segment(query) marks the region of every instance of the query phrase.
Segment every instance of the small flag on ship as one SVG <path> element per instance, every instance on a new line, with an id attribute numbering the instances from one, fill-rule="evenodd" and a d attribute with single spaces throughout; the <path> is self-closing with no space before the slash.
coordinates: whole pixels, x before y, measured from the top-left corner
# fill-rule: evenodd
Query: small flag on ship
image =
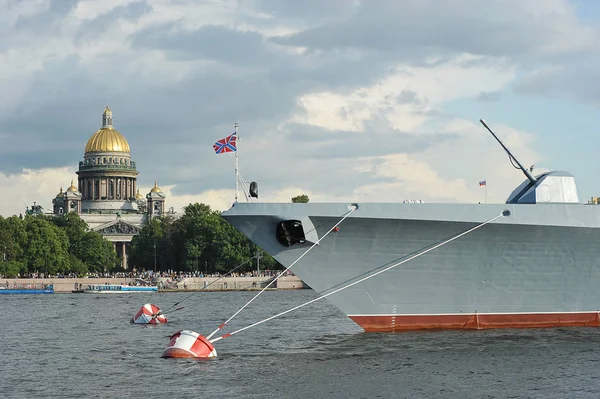
<path id="1" fill-rule="evenodd" d="M 216 142 L 213 146 L 216 154 L 219 154 L 231 152 L 237 152 L 237 131 L 227 137 Z"/>
<path id="2" fill-rule="evenodd" d="M 479 186 L 486 186 L 487 184 L 486 185 L 486 180 L 482 180 L 484 181 L 479 181 Z"/>

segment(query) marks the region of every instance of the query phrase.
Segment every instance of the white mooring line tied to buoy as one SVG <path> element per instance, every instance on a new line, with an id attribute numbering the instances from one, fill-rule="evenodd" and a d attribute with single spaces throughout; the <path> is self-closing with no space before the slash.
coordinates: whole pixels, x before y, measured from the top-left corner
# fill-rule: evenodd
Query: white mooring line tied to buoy
<path id="1" fill-rule="evenodd" d="M 475 231 L 484 226 L 502 217 L 508 217 L 512 213 L 508 210 L 503 210 L 500 214 L 464 231 L 434 245 L 423 248 L 415 254 L 375 272 L 318 297 L 302 304 L 239 329 L 215 338 L 211 339 L 221 329 L 264 291 L 264 289 L 249 301 L 231 317 L 214 331 L 206 338 L 192 331 L 180 331 L 172 336 L 168 347 L 163 354 L 163 357 L 193 357 L 197 358 L 216 357 L 216 350 L 212 344 L 226 338 L 284 315 L 330 296 L 395 268 L 445 245 Z M 324 238 L 332 231 L 348 216 L 358 208 L 356 207 L 343 216 L 341 220 L 337 223 L 322 237 L 281 273 L 277 277 L 277 278 L 287 271 L 319 243 Z M 193 344 L 198 349 L 197 353 L 187 347 L 190 342 L 190 338 L 181 341 L 181 348 L 178 347 L 178 337 L 184 334 L 187 338 L 191 334 L 196 340 Z M 169 353 L 177 353 L 177 356 L 169 356 Z"/>

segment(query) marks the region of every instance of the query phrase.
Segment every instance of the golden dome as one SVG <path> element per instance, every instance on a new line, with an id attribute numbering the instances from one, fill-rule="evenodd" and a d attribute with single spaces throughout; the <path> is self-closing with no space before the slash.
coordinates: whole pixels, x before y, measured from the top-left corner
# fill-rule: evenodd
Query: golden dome
<path id="1" fill-rule="evenodd" d="M 130 153 L 130 148 L 128 143 L 121 133 L 118 132 L 112 125 L 113 121 L 112 112 L 107 104 L 102 116 L 102 127 L 91 136 L 86 145 L 85 149 L 85 153 L 106 152 L 119 152 Z"/>
<path id="2" fill-rule="evenodd" d="M 137 199 L 143 199 L 144 197 L 144 196 L 140 194 L 139 187 L 137 190 L 137 193 L 135 197 Z"/>
<path id="3" fill-rule="evenodd" d="M 160 188 L 157 186 L 157 182 L 155 181 L 154 187 L 152 188 L 150 192 L 153 193 L 160 193 L 162 192 Z"/>
<path id="4" fill-rule="evenodd" d="M 71 181 L 71 185 L 67 190 L 67 192 L 77 192 L 78 190 L 78 189 L 74 184 L 73 180 Z M 61 190 L 62 192 L 62 187 Z"/>
<path id="5" fill-rule="evenodd" d="M 96 152 L 121 152 L 130 153 L 130 148 L 128 143 L 124 136 L 115 129 L 111 127 L 103 127 L 94 133 L 87 142 L 85 149 L 85 153 Z"/>

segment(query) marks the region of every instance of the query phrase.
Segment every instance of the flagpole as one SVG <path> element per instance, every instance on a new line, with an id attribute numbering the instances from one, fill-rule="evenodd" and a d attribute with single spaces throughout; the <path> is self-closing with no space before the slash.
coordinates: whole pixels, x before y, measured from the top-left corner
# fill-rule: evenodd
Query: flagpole
<path id="1" fill-rule="evenodd" d="M 485 189 L 485 204 L 487 204 L 487 182 L 486 180 Z"/>
<path id="2" fill-rule="evenodd" d="M 238 203 L 239 183 L 239 170 L 238 172 L 239 166 L 238 156 L 239 148 L 238 123 L 234 123 L 235 134 L 236 138 L 235 165 L 235 199 L 234 203 Z"/>

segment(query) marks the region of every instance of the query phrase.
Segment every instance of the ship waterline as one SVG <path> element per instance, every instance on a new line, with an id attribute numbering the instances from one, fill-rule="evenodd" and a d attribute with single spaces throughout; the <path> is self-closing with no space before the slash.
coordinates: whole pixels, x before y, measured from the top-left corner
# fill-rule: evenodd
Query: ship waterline
<path id="1" fill-rule="evenodd" d="M 367 332 L 393 332 L 417 330 L 438 329 L 442 330 L 451 329 L 470 329 L 519 328 L 577 327 L 600 327 L 600 312 L 594 311 L 592 312 L 553 313 L 529 313 L 467 314 L 463 313 L 457 314 L 423 315 L 349 315 L 350 318 Z"/>
<path id="2" fill-rule="evenodd" d="M 323 239 L 292 268 L 293 272 L 319 293 L 325 294 L 465 231 L 508 210 L 511 216 L 499 218 L 479 229 L 370 279 L 326 298 L 367 331 L 396 331 L 422 329 L 461 329 L 572 326 L 599 326 L 600 293 L 597 289 L 600 283 L 600 207 L 579 204 L 396 204 L 364 203 L 333 232 Z M 276 204 L 238 203 L 222 215 L 235 227 L 287 267 L 338 222 L 348 209 L 348 204 Z M 285 247 L 276 236 L 276 226 L 286 220 L 300 221 L 306 230 L 306 241 Z"/>

